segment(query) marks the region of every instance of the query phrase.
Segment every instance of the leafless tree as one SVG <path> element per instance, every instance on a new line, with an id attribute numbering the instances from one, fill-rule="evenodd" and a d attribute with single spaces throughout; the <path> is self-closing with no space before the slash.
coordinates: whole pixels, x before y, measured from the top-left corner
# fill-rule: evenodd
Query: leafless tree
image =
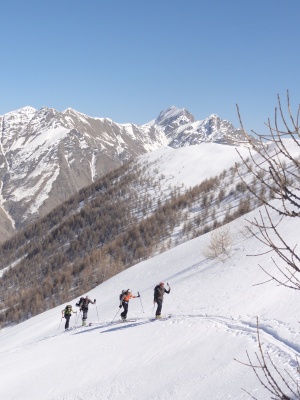
<path id="1" fill-rule="evenodd" d="M 251 182 L 247 182 L 239 167 L 238 172 L 241 179 L 248 189 L 260 202 L 264 206 L 264 210 L 259 212 L 259 216 L 250 222 L 249 229 L 254 236 L 267 247 L 266 252 L 274 253 L 284 262 L 279 263 L 273 256 L 272 260 L 276 273 L 269 272 L 264 267 L 259 265 L 271 279 L 282 285 L 296 290 L 300 290 L 300 255 L 297 251 L 297 245 L 287 243 L 280 231 L 280 223 L 283 218 L 300 218 L 300 159 L 296 152 L 291 152 L 291 144 L 298 149 L 300 155 L 300 130 L 299 126 L 300 104 L 294 118 L 291 108 L 289 95 L 287 91 L 287 118 L 284 112 L 279 95 L 278 98 L 278 106 L 275 110 L 274 125 L 271 125 L 270 118 L 266 124 L 269 134 L 259 134 L 253 131 L 254 136 L 250 136 L 245 130 L 238 110 L 241 125 L 248 143 L 250 156 L 247 160 L 240 155 L 243 167 L 252 175 L 253 179 L 258 181 L 264 190 L 255 190 Z M 275 210 L 281 217 L 278 223 L 273 219 L 269 210 Z M 263 195 L 267 191 L 271 196 Z M 255 156 L 258 152 L 259 157 Z"/>
<path id="2" fill-rule="evenodd" d="M 299 126 L 300 104 L 298 107 L 295 118 L 291 110 L 290 98 L 287 91 L 287 111 L 284 112 L 279 95 L 278 99 L 278 106 L 275 110 L 274 125 L 271 125 L 270 118 L 266 124 L 269 134 L 262 135 L 252 131 L 255 137 L 248 135 L 243 126 L 239 112 L 240 122 L 249 146 L 249 159 L 245 159 L 240 155 L 243 166 L 252 176 L 252 183 L 248 182 L 240 170 L 239 175 L 249 190 L 263 206 L 258 217 L 248 223 L 249 232 L 257 238 L 266 248 L 264 254 L 272 253 L 273 268 L 271 272 L 260 266 L 272 281 L 289 288 L 300 290 L 300 257 L 297 251 L 297 244 L 289 244 L 281 231 L 281 224 L 285 218 L 295 218 L 300 217 L 300 164 L 299 160 L 300 146 Z M 264 353 L 260 337 L 257 319 L 257 335 L 260 353 L 255 355 L 257 361 L 254 363 L 247 352 L 248 361 L 247 365 L 251 367 L 260 383 L 271 394 L 270 398 L 279 400 L 300 399 L 299 379 L 295 380 L 286 370 L 277 367 L 267 353 Z M 260 190 L 255 190 L 254 182 L 260 182 Z M 296 148 L 296 152 L 291 151 L 291 144 Z M 271 211 L 277 211 L 277 219 Z M 297 371 L 299 375 L 299 364 L 297 359 Z M 256 399 L 253 395 L 247 392 L 251 398 Z M 271 195 L 265 196 L 266 192 Z"/>
<path id="3" fill-rule="evenodd" d="M 210 259 L 215 259 L 217 258 L 224 262 L 224 261 L 230 257 L 232 244 L 232 238 L 229 226 L 223 226 L 211 232 L 210 238 L 210 242 L 206 249 L 203 252 L 204 256 Z"/>

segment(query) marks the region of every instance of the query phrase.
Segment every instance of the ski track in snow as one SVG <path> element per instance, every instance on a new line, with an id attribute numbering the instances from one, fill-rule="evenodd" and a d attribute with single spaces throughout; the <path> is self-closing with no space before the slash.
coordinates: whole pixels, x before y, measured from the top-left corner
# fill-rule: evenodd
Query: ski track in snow
<path id="1" fill-rule="evenodd" d="M 0 353 L 9 353 L 17 351 L 26 347 L 34 346 L 43 341 L 48 340 L 54 340 L 62 335 L 85 335 L 98 330 L 102 335 L 121 330 L 137 328 L 149 323 L 170 324 L 200 324 L 204 322 L 214 324 L 216 329 L 224 328 L 234 336 L 243 334 L 249 336 L 253 341 L 257 342 L 257 328 L 255 323 L 233 319 L 216 315 L 203 314 L 171 315 L 160 320 L 144 317 L 136 318 L 136 321 L 126 321 L 125 323 L 121 321 L 99 322 L 93 322 L 91 326 L 73 326 L 67 331 L 58 332 L 35 341 Z M 266 322 L 263 324 L 259 324 L 259 330 L 261 341 L 271 349 L 272 353 L 280 353 L 282 357 L 286 357 L 288 363 L 295 368 L 296 363 L 294 359 L 300 355 L 300 345 L 297 345 L 283 338 L 276 332 L 272 328 L 268 327 Z M 281 322 L 277 321 L 278 325 Z"/>
<path id="2" fill-rule="evenodd" d="M 74 329 L 53 334 L 40 339 L 40 341 L 50 340 L 54 340 L 62 335 L 70 336 L 74 335 L 78 335 L 86 336 L 97 333 L 102 334 L 111 334 L 117 331 L 136 329 L 142 328 L 146 324 L 186 324 L 190 326 L 193 324 L 208 324 L 216 330 L 222 330 L 228 332 L 234 337 L 238 335 L 244 335 L 254 342 L 257 342 L 257 337 L 256 324 L 242 320 L 239 320 L 218 315 L 208 315 L 204 313 L 200 314 L 188 314 L 172 315 L 168 318 L 161 320 L 151 320 L 145 317 L 136 318 L 136 322 L 108 321 L 92 322 L 93 325 L 84 327 L 78 326 Z M 90 400 L 118 399 L 128 395 L 128 391 L 134 390 L 136 382 L 139 379 L 138 372 L 131 382 L 124 381 L 120 378 L 118 385 L 110 386 L 109 384 L 91 388 L 82 389 L 76 393 L 54 396 L 52 400 L 79 400 L 88 399 Z M 259 325 L 260 337 L 264 345 L 272 355 L 280 357 L 284 365 L 294 368 L 296 367 L 296 357 L 300 355 L 300 347 L 286 340 L 278 334 L 272 329 L 268 327 L 268 321 L 264 321 L 264 323 Z M 190 386 L 196 383 L 194 376 L 187 376 L 182 381 L 174 383 L 172 390 L 167 389 L 152 395 L 151 399 L 156 400 L 170 400 Z M 152 364 L 154 355 L 150 353 L 148 361 L 146 356 L 145 365 Z M 217 395 L 216 399 L 231 398 L 230 394 L 224 392 L 221 396 Z M 38 345 L 38 340 L 29 344 L 34 346 Z M 281 321 L 273 321 L 273 323 L 280 325 Z M 139 399 L 132 393 L 133 397 L 128 397 L 134 399 Z M 209 378 L 206 376 L 202 376 L 203 381 Z"/>
<path id="3" fill-rule="evenodd" d="M 100 333 L 110 332 L 111 331 L 136 327 L 146 323 L 156 322 L 163 323 L 183 323 L 187 321 L 189 323 L 201 323 L 203 320 L 218 324 L 225 327 L 235 335 L 238 334 L 249 334 L 257 342 L 257 329 L 256 324 L 240 320 L 229 319 L 225 317 L 202 314 L 204 315 L 197 315 L 187 314 L 185 315 L 173 315 L 169 318 L 160 320 L 153 320 L 141 318 L 137 318 L 137 322 L 126 322 L 128 323 L 119 322 L 121 326 L 110 328 L 110 324 L 111 323 L 97 327 L 97 326 L 88 327 L 94 329 L 105 328 L 109 327 L 109 329 Z M 259 324 L 259 328 L 261 340 L 266 342 L 270 345 L 293 356 L 295 355 L 300 356 L 300 346 L 286 340 L 266 325 Z M 84 330 L 78 333 L 86 333 Z"/>

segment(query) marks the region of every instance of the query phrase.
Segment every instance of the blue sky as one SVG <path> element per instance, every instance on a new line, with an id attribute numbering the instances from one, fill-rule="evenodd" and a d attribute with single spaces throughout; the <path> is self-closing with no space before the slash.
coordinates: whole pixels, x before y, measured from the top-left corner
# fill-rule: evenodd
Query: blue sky
<path id="1" fill-rule="evenodd" d="M 292 0 L 104 0 L 71 1 L 11 0 L 1 4 L 0 47 L 0 115 L 28 105 L 38 109 L 44 106 L 62 111 L 70 107 L 93 117 L 107 117 L 119 122 L 145 123 L 157 117 L 160 111 L 172 105 L 187 109 L 198 119 L 203 119 L 214 113 L 239 126 L 236 109 L 238 102 L 246 129 L 260 130 L 268 117 L 273 117 L 279 93 L 284 100 L 288 89 L 294 108 L 299 104 L 300 82 L 299 70 L 300 50 L 300 0 Z"/>

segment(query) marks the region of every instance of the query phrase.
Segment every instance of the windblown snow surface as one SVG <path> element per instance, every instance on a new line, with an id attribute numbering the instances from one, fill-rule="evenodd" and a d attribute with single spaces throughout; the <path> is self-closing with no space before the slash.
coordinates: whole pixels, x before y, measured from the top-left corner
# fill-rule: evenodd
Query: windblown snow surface
<path id="1" fill-rule="evenodd" d="M 270 356 L 280 371 L 290 373 L 288 380 L 297 379 L 296 357 L 300 355 L 299 316 L 299 292 L 276 285 L 271 281 L 261 285 L 269 279 L 257 264 L 274 271 L 271 258 L 274 254 L 266 253 L 262 243 L 246 234 L 246 218 L 251 220 L 258 215 L 258 209 L 249 214 L 230 223 L 230 229 L 233 241 L 231 257 L 225 261 L 207 259 L 203 254 L 210 241 L 210 234 L 199 237 L 146 261 L 140 263 L 124 271 L 88 293 L 92 299 L 97 299 L 96 305 L 90 305 L 88 319 L 92 326 L 81 327 L 80 314 L 71 316 L 71 325 L 79 328 L 64 331 L 64 322 L 61 318 L 61 312 L 65 305 L 52 309 L 16 326 L 2 329 L 0 333 L 0 398 L 7 400 L 88 400 L 103 399 L 116 400 L 125 398 L 129 400 L 177 400 L 181 399 L 204 400 L 230 399 L 238 400 L 250 398 L 246 391 L 258 399 L 272 398 L 258 381 L 252 369 L 242 363 L 247 361 L 246 350 L 256 364 L 255 352 L 259 352 L 256 330 L 256 318 L 258 317 L 263 348 Z M 172 316 L 165 320 L 149 320 L 154 316 L 153 287 L 161 281 L 170 284 L 171 292 L 164 295 L 163 314 Z M 135 296 L 139 290 L 141 297 L 130 300 L 128 318 L 137 319 L 131 322 L 110 324 L 119 320 L 119 293 L 126 288 L 131 288 Z M 280 232 L 291 246 L 296 245 L 299 238 L 299 222 L 295 219 L 284 218 L 279 226 Z M 77 299 L 70 301 L 74 309 Z M 279 218 L 272 210 L 274 221 Z M 256 258 L 250 254 L 262 254 Z"/>

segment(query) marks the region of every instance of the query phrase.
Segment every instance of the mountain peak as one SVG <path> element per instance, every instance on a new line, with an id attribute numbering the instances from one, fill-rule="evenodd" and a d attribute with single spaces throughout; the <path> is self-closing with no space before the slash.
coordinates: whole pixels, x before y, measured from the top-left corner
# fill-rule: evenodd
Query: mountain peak
<path id="1" fill-rule="evenodd" d="M 155 122 L 157 125 L 161 125 L 165 126 L 175 121 L 175 120 L 180 121 L 180 124 L 194 122 L 194 118 L 192 114 L 187 110 L 184 108 L 181 109 L 173 105 L 165 110 L 161 111 Z"/>
<path id="2" fill-rule="evenodd" d="M 69 107 L 70 108 L 65 109 L 62 113 L 63 114 L 72 114 L 86 117 L 87 118 L 91 118 L 85 114 L 78 111 L 74 109 Z"/>
<path id="3" fill-rule="evenodd" d="M 4 116 L 9 116 L 15 114 L 24 114 L 31 115 L 35 113 L 36 113 L 37 110 L 34 108 L 30 106 L 26 106 L 9 112 L 4 114 Z"/>
<path id="4" fill-rule="evenodd" d="M 199 121 L 195 121 L 193 115 L 188 112 L 185 108 L 180 109 L 175 106 L 171 106 L 171 107 L 161 112 L 153 124 L 159 129 L 162 130 L 168 139 L 168 145 L 175 148 L 198 144 L 205 142 L 214 142 L 238 146 L 243 142 L 241 133 L 228 121 L 222 119 L 216 114 L 212 114 L 204 120 Z"/>
<path id="5" fill-rule="evenodd" d="M 220 119 L 220 117 L 216 114 L 212 114 L 208 117 L 209 121 L 211 119 Z"/>

